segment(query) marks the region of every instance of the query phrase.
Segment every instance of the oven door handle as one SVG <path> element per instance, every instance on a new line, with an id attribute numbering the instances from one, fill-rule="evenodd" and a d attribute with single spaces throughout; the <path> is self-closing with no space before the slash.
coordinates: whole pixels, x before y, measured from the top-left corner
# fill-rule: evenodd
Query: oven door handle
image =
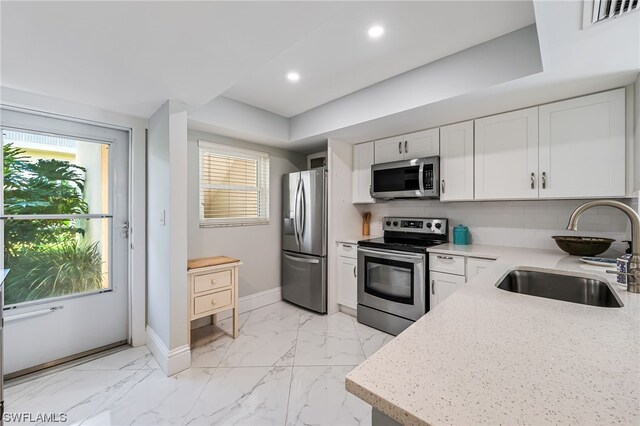
<path id="1" fill-rule="evenodd" d="M 410 255 L 403 253 L 395 251 L 382 251 L 359 247 L 358 250 L 361 252 L 368 254 L 372 254 L 382 256 L 390 256 L 408 259 L 415 260 L 424 260 L 425 255 L 418 254 L 414 255 Z"/>

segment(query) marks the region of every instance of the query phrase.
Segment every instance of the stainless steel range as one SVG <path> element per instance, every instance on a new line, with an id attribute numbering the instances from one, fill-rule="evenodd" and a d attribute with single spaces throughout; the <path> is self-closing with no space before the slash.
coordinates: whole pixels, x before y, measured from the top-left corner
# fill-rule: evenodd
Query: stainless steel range
<path id="1" fill-rule="evenodd" d="M 385 217 L 383 221 L 384 238 L 358 241 L 358 296 L 357 317 L 359 322 L 392 334 L 397 335 L 429 311 L 430 304 L 428 255 L 425 248 L 448 242 L 448 224 L 446 219 Z"/>

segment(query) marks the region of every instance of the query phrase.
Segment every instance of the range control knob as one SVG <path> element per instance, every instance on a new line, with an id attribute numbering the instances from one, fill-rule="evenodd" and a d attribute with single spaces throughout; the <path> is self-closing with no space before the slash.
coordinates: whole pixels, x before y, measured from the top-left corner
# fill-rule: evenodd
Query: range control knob
<path id="1" fill-rule="evenodd" d="M 436 223 L 435 226 L 437 229 L 440 229 L 442 225 L 440 224 L 442 223 Z"/>
<path id="2" fill-rule="evenodd" d="M 398 222 L 396 221 L 394 221 L 393 224 L 393 226 L 398 226 Z"/>
<path id="3" fill-rule="evenodd" d="M 431 224 L 430 222 L 426 224 L 427 228 L 432 228 L 432 222 Z"/>
<path id="4" fill-rule="evenodd" d="M 386 225 L 389 226 L 391 225 L 391 221 L 386 221 Z"/>

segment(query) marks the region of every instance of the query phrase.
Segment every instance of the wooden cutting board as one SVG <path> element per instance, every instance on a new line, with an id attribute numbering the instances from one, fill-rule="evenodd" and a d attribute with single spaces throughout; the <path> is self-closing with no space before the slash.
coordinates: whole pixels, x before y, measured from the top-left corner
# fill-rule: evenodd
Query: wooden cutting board
<path id="1" fill-rule="evenodd" d="M 239 260 L 237 259 L 225 256 L 214 256 L 216 257 L 211 257 L 196 259 L 192 259 L 188 260 L 187 270 L 188 270 L 206 267 L 215 266 L 231 263 L 239 262 Z"/>

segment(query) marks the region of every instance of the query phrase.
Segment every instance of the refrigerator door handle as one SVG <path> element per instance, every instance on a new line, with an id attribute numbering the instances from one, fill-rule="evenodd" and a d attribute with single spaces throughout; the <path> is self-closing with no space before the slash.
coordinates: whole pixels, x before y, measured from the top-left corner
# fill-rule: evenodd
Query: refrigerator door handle
<path id="1" fill-rule="evenodd" d="M 306 226 L 306 204 L 307 204 L 305 187 L 304 182 L 305 181 L 301 180 L 301 212 L 302 210 L 301 219 L 300 234 L 301 244 L 304 237 Z"/>
<path id="2" fill-rule="evenodd" d="M 300 244 L 300 241 L 298 225 L 299 218 L 298 216 L 299 200 L 299 196 L 301 180 L 299 180 L 296 189 L 294 200 L 294 233 L 296 238 L 296 242 L 299 248 Z"/>
<path id="3" fill-rule="evenodd" d="M 314 259 L 297 257 L 286 254 L 284 254 L 285 257 L 290 260 L 303 263 L 316 264 L 317 264 L 321 261 L 318 259 Z"/>

